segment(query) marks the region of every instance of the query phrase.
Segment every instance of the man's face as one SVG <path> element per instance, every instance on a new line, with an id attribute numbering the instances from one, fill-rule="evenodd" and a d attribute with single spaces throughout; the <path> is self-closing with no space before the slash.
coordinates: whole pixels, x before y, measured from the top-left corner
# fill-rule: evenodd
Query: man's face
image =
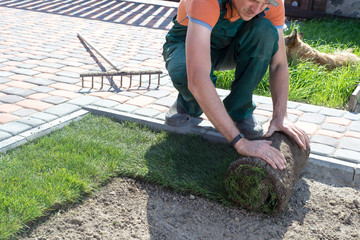
<path id="1" fill-rule="evenodd" d="M 254 17 L 263 11 L 268 7 L 270 6 L 270 3 L 266 0 L 233 0 L 233 3 L 238 13 L 242 20 L 247 21 L 251 20 Z"/>

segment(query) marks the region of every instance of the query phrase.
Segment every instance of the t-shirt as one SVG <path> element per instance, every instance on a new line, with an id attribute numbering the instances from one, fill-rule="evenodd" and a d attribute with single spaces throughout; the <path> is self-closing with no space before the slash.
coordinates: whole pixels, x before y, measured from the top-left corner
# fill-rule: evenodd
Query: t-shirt
<path id="1" fill-rule="evenodd" d="M 181 0 L 178 8 L 177 15 L 177 21 L 182 25 L 187 26 L 189 21 L 195 22 L 205 26 L 211 30 L 214 27 L 218 20 L 220 15 L 220 8 L 219 4 L 217 0 Z M 278 7 L 275 7 L 271 5 L 268 9 L 264 11 L 265 15 L 264 17 L 271 21 L 275 28 L 282 29 L 285 22 L 285 9 L 282 0 L 275 0 L 280 3 Z M 227 11 L 224 18 L 230 21 L 230 22 L 234 22 L 241 18 L 232 3 L 232 12 L 229 3 L 226 3 L 226 7 Z"/>

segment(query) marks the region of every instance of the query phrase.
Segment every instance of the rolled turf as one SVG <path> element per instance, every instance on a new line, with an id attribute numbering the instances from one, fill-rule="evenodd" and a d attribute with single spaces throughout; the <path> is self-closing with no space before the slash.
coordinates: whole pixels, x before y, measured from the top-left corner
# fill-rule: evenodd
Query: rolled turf
<path id="1" fill-rule="evenodd" d="M 304 150 L 291 138 L 281 132 L 276 132 L 269 138 L 263 138 L 272 141 L 271 145 L 282 152 L 286 159 L 286 169 L 282 170 L 274 169 L 262 159 L 255 157 L 242 157 L 234 162 L 229 166 L 225 180 L 225 186 L 230 198 L 237 206 L 251 210 L 263 212 L 269 214 L 275 214 L 284 210 L 288 203 L 294 186 L 307 162 L 310 153 L 310 149 Z"/>

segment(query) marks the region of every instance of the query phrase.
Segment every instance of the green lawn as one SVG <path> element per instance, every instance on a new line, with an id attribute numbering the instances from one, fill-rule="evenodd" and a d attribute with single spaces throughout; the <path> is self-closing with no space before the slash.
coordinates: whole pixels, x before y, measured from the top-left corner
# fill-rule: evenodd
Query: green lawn
<path id="1" fill-rule="evenodd" d="M 360 63 L 354 66 L 349 66 L 343 67 L 330 71 L 321 66 L 309 62 L 299 61 L 297 62 L 289 62 L 290 82 L 289 100 L 340 109 L 346 109 L 349 98 L 359 83 L 360 79 Z M 286 36 L 295 28 L 304 33 L 304 42 L 322 52 L 332 53 L 345 50 L 349 48 L 353 49 L 353 53 L 360 56 L 360 21 L 357 20 L 333 18 L 335 19 L 317 19 L 299 22 L 294 22 L 285 32 Z M 234 78 L 234 70 L 230 71 L 222 71 L 216 72 L 218 79 L 217 87 L 225 89 L 229 89 Z M 253 94 L 263 96 L 270 96 L 269 83 L 269 76 L 267 72 L 263 79 L 257 87 Z"/>
<path id="2" fill-rule="evenodd" d="M 81 199 L 95 190 L 115 176 L 127 176 L 158 184 L 164 187 L 171 188 L 178 192 L 190 192 L 196 195 L 201 195 L 226 204 L 230 204 L 223 185 L 225 175 L 229 164 L 238 157 L 237 153 L 226 145 L 214 145 L 204 140 L 199 136 L 180 135 L 163 132 L 155 132 L 137 124 L 128 122 L 118 123 L 107 118 L 89 115 L 79 122 L 75 122 L 61 130 L 59 130 L 0 156 L 0 239 L 6 239 L 17 234 L 21 229 L 26 230 L 26 224 L 37 219 L 49 210 L 68 205 Z"/>

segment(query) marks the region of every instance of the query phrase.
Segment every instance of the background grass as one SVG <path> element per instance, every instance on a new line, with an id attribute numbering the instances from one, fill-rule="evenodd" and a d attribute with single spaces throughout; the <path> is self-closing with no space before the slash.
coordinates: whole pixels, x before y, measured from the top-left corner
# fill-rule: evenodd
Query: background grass
<path id="1" fill-rule="evenodd" d="M 289 63 L 290 78 L 289 93 L 289 100 L 334 108 L 346 109 L 349 98 L 359 83 L 360 79 L 360 63 L 354 66 L 346 66 L 330 71 L 321 66 L 316 65 L 312 63 L 303 61 L 295 61 Z M 355 19 L 341 19 L 337 18 L 331 19 L 316 19 L 298 22 L 293 22 L 289 28 L 283 34 L 288 35 L 295 28 L 304 33 L 304 42 L 321 52 L 332 53 L 345 50 L 351 48 L 354 54 L 360 56 L 360 21 Z M 235 70 L 230 71 L 219 71 L 214 73 L 218 76 L 217 87 L 229 90 L 234 79 Z M 268 71 L 254 92 L 255 95 L 266 96 L 270 96 L 269 79 Z"/>
<path id="2" fill-rule="evenodd" d="M 190 192 L 196 195 L 201 195 L 223 203 L 230 204 L 223 185 L 225 175 L 229 164 L 238 157 L 237 153 L 226 145 L 215 145 L 203 140 L 200 136 L 191 136 L 152 131 L 138 124 L 128 122 L 118 123 L 106 118 L 89 115 L 80 122 L 76 122 L 63 129 L 59 130 L 0 156 L 0 239 L 7 239 L 19 232 L 22 228 L 26 230 L 26 224 L 37 219 L 49 210 L 78 201 L 108 181 L 114 176 L 126 176 L 141 179 L 173 189 L 178 192 Z"/>

